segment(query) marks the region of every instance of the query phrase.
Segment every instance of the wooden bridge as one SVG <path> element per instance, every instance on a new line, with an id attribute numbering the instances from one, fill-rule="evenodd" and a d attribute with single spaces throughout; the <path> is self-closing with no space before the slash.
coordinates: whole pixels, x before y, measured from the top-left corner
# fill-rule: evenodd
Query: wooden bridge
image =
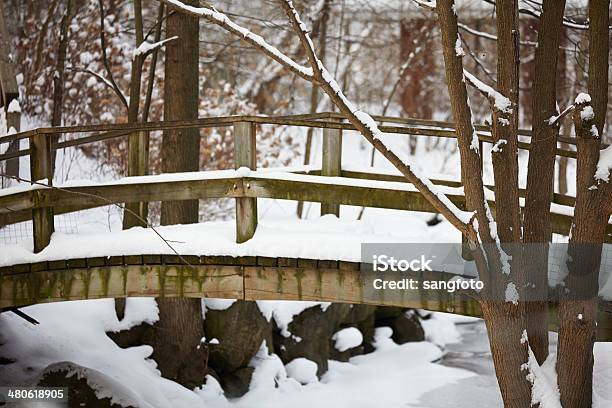
<path id="1" fill-rule="evenodd" d="M 131 206 L 139 217 L 146 217 L 147 202 L 221 198 L 236 199 L 236 241 L 241 244 L 251 239 L 257 228 L 257 198 L 268 198 L 322 203 L 321 214 L 339 214 L 340 205 L 348 205 L 434 213 L 430 204 L 400 175 L 342 168 L 342 133 L 355 129 L 336 112 L 276 117 L 254 116 L 214 117 L 188 121 L 39 128 L 0 137 L 0 145 L 26 139 L 30 141 L 27 149 L 15 149 L 0 155 L 0 163 L 29 155 L 31 176 L 36 183 L 0 189 L 0 226 L 32 220 L 34 252 L 40 252 L 49 244 L 54 227 L 54 216 L 112 204 L 139 203 Z M 183 296 L 229 298 L 252 300 L 267 299 L 306 300 L 401 305 L 477 316 L 481 313 L 477 304 L 461 294 L 438 291 L 418 299 L 389 300 L 364 296 L 359 263 L 325 259 L 274 258 L 255 256 L 241 257 L 213 256 L 198 254 L 146 254 L 70 259 L 44 259 L 43 251 L 41 261 L 16 265 L 4 265 L 0 270 L 0 309 L 44 302 L 109 297 L 142 296 Z M 237 170 L 148 175 L 148 132 L 167 129 L 208 128 L 213 127 L 233 127 L 235 166 Z M 52 186 L 51 162 L 54 150 L 108 140 L 122 137 L 129 137 L 128 176 L 135 176 L 105 183 L 73 184 L 66 186 Z M 257 126 L 272 125 L 322 129 L 322 168 L 314 168 L 256 169 L 256 138 Z M 398 135 L 414 135 L 438 138 L 455 138 L 454 124 L 446 122 L 375 116 L 382 132 Z M 554 233 L 568 235 L 572 220 L 574 197 L 557 194 L 553 196 L 552 225 Z M 449 199 L 461 208 L 465 201 L 459 181 L 431 180 L 443 188 Z M 480 144 L 493 142 L 488 127 L 480 124 L 477 128 Z M 519 148 L 528 150 L 530 131 L 521 130 Z M 451 279 L 453 275 L 433 271 L 427 279 Z M 575 158 L 575 151 L 558 149 L 556 155 Z M 494 209 L 493 186 L 488 186 L 490 203 Z M 612 243 L 612 225 L 608 225 L 607 241 Z M 602 309 L 612 311 L 611 302 L 602 302 Z M 58 135 L 65 135 L 61 142 L 52 143 Z M 559 140 L 573 146 L 573 139 Z"/>

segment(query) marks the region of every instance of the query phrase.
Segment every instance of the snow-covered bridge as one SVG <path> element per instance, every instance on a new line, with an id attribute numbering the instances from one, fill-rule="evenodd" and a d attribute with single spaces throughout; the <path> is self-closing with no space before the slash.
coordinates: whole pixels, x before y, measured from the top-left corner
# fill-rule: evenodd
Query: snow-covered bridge
<path id="1" fill-rule="evenodd" d="M 0 137 L 0 144 L 29 138 L 29 148 L 0 155 L 0 161 L 29 155 L 33 183 L 26 182 L 0 190 L 0 226 L 31 220 L 33 224 L 33 251 L 16 246 L 0 247 L 0 308 L 59 300 L 133 296 L 185 296 L 254 299 L 295 299 L 360 303 L 393 304 L 472 315 L 479 315 L 478 305 L 462 294 L 437 291 L 401 301 L 364 296 L 360 273 L 360 244 L 368 242 L 400 242 L 407 237 L 367 233 L 356 221 L 327 216 L 315 221 L 258 222 L 257 198 L 322 203 L 322 214 L 338 214 L 340 205 L 358 206 L 421 212 L 435 212 L 427 200 L 398 173 L 342 165 L 342 132 L 353 130 L 337 113 L 275 117 L 248 116 L 205 118 L 193 121 L 41 128 Z M 103 183 L 74 181 L 61 185 L 49 186 L 51 151 L 121 137 L 137 137 L 148 131 L 194 127 L 234 127 L 235 169 L 189 173 L 176 173 L 147 176 L 143 166 L 135 166 L 132 162 L 144 162 L 146 155 L 138 143 L 130 143 L 130 177 Z M 141 203 L 132 214 L 136 225 L 143 224 L 146 212 L 139 212 L 149 202 L 231 197 L 236 200 L 236 221 L 150 228 L 132 228 L 124 231 L 93 234 L 51 235 L 54 230 L 54 216 L 112 204 Z M 256 128 L 265 125 L 323 128 L 322 167 L 256 168 Z M 383 117 L 374 117 L 382 124 L 381 131 L 390 134 L 454 138 L 453 123 Z M 555 194 L 551 208 L 553 232 L 567 236 L 572 222 L 574 197 Z M 451 178 L 431 179 L 446 196 L 461 209 L 465 200 L 461 183 Z M 478 134 L 481 144 L 492 141 L 488 128 L 480 125 Z M 529 150 L 529 131 L 521 131 L 521 148 Z M 74 136 L 52 145 L 50 135 L 70 134 Z M 436 279 L 449 280 L 454 275 L 432 271 Z M 489 185 L 487 198 L 494 209 L 494 187 Z M 559 156 L 575 157 L 575 151 L 558 149 Z M 609 224 L 608 242 L 612 241 L 612 228 Z M 610 309 L 610 305 L 602 301 L 603 309 Z"/>

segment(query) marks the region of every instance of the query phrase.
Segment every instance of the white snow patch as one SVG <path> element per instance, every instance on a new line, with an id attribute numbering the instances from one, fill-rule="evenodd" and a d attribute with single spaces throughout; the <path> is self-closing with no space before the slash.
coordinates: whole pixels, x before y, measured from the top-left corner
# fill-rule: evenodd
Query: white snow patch
<path id="1" fill-rule="evenodd" d="M 519 300 L 519 294 L 517 290 L 516 286 L 513 282 L 509 282 L 507 285 L 505 292 L 505 301 L 517 305 Z"/>
<path id="2" fill-rule="evenodd" d="M 593 120 L 595 116 L 592 106 L 586 106 L 581 110 L 580 115 L 582 120 L 584 121 L 589 120 Z"/>
<path id="3" fill-rule="evenodd" d="M 610 172 L 612 169 L 612 144 L 600 152 L 600 156 L 594 178 L 599 181 L 606 182 L 610 182 Z"/>
<path id="4" fill-rule="evenodd" d="M 315 362 L 305 358 L 300 357 L 293 360 L 286 365 L 285 368 L 287 372 L 287 376 L 294 379 L 303 385 L 311 384 L 318 382 L 317 374 L 318 366 Z"/>
<path id="5" fill-rule="evenodd" d="M 540 408 L 562 408 L 560 401 L 560 396 L 557 384 L 557 375 L 555 367 L 556 358 L 556 354 L 550 354 L 542 366 L 539 365 L 531 348 L 529 348 L 529 359 L 526 367 L 528 370 L 526 377 L 532 384 L 532 399 L 531 404 L 535 405 L 539 404 Z"/>
<path id="6" fill-rule="evenodd" d="M 220 311 L 228 309 L 237 301 L 234 299 L 217 299 L 207 298 L 203 300 L 206 309 Z"/>
<path id="7" fill-rule="evenodd" d="M 491 150 L 492 152 L 497 153 L 501 152 L 502 150 L 502 146 L 507 144 L 507 140 L 505 139 L 500 139 L 494 144 Z"/>
<path id="8" fill-rule="evenodd" d="M 379 327 L 375 329 L 373 346 L 378 350 L 388 350 L 393 348 L 397 346 L 397 345 L 391 338 L 393 334 L 392 328 L 386 326 L 382 327 Z"/>
<path id="9" fill-rule="evenodd" d="M 16 98 L 12 100 L 11 101 L 7 109 L 7 113 L 19 113 L 21 112 L 21 108 L 18 100 Z"/>
<path id="10" fill-rule="evenodd" d="M 334 341 L 334 346 L 338 351 L 343 352 L 349 349 L 357 347 L 362 344 L 363 340 L 363 336 L 359 329 L 354 327 L 350 327 L 341 330 L 335 333 L 332 337 L 332 341 Z"/>
<path id="11" fill-rule="evenodd" d="M 575 99 L 575 104 L 580 104 L 591 103 L 591 96 L 587 93 L 579 93 Z"/>
<path id="12" fill-rule="evenodd" d="M 287 338 L 291 337 L 292 335 L 288 328 L 294 317 L 309 308 L 319 306 L 324 313 L 331 304 L 330 302 L 289 301 L 257 301 L 258 308 L 266 319 L 269 321 L 273 318 L 282 335 Z"/>
<path id="13" fill-rule="evenodd" d="M 461 38 L 457 38 L 455 44 L 455 53 L 457 57 L 461 57 L 465 56 L 465 53 L 462 47 L 462 43 L 460 39 Z"/>
<path id="14" fill-rule="evenodd" d="M 459 332 L 454 325 L 459 322 L 476 320 L 472 318 L 467 318 L 445 313 L 435 312 L 429 314 L 427 318 L 421 319 L 421 324 L 424 331 L 426 340 L 442 348 L 449 344 L 460 342 L 461 337 Z M 421 314 L 426 313 L 421 310 Z"/>

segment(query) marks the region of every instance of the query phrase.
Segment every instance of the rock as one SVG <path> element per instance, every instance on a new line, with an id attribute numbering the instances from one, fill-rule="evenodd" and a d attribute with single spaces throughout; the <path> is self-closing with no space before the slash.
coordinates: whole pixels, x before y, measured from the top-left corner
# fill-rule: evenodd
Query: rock
<path id="1" fill-rule="evenodd" d="M 332 359 L 339 361 L 348 361 L 353 355 L 364 354 L 363 336 L 358 328 L 352 327 L 347 327 L 336 332 L 332 337 L 332 345 L 330 354 Z"/>
<path id="2" fill-rule="evenodd" d="M 111 403 L 111 398 L 98 399 L 94 390 L 88 383 L 86 378 L 90 375 L 94 375 L 98 384 L 100 380 L 101 373 L 78 365 L 70 362 L 63 362 L 53 364 L 44 369 L 37 382 L 37 386 L 48 387 L 61 387 L 68 388 L 68 407 L 73 408 L 89 407 L 104 408 L 119 408 L 121 405 Z M 110 388 L 106 388 L 104 392 L 108 392 Z"/>
<path id="3" fill-rule="evenodd" d="M 372 344 L 374 338 L 376 306 L 360 304 L 352 305 L 351 311 L 344 320 L 341 327 L 355 327 L 360 330 L 363 336 L 363 344 L 359 347 L 349 350 L 344 360 L 339 356 L 338 361 L 347 361 L 350 357 L 367 353 L 374 351 Z"/>
<path id="4" fill-rule="evenodd" d="M 409 310 L 395 319 L 392 325 L 393 333 L 392 339 L 398 344 L 408 343 L 406 342 L 425 341 L 425 334 L 420 322 L 418 315 L 411 310 Z"/>
<path id="5" fill-rule="evenodd" d="M 215 310 L 207 309 L 204 321 L 204 331 L 208 341 L 209 357 L 209 369 L 213 370 L 227 397 L 234 398 L 244 395 L 249 389 L 253 368 L 248 366 L 252 358 L 257 354 L 264 339 L 269 349 L 272 349 L 272 324 L 265 319 L 255 302 L 242 301 L 238 300 L 225 310 Z"/>
<path id="6" fill-rule="evenodd" d="M 392 328 L 393 332 L 392 338 L 397 344 L 401 344 L 409 342 L 422 341 L 425 339 L 424 333 L 418 314 L 412 309 L 405 309 L 397 307 L 378 307 L 375 314 L 375 327 L 381 327 L 386 326 Z"/>
<path id="7" fill-rule="evenodd" d="M 227 398 L 237 398 L 242 396 L 248 392 L 254 368 L 250 367 L 244 367 L 232 372 L 225 372 L 220 378 L 220 383 Z"/>
<path id="8" fill-rule="evenodd" d="M 317 363 L 317 374 L 320 378 L 327 370 L 332 348 L 331 337 L 341 326 L 341 324 L 351 311 L 350 304 L 331 304 L 325 311 L 319 306 L 314 306 L 306 309 L 294 317 L 288 328 L 292 336 L 288 337 L 281 335 L 279 330 L 274 331 L 274 350 L 285 364 L 297 358 L 302 357 Z"/>
<path id="9" fill-rule="evenodd" d="M 271 338 L 272 325 L 261 314 L 255 302 L 237 301 L 225 310 L 207 310 L 204 322 L 206 339 L 217 339 L 219 344 L 209 344 L 209 364 L 223 379 L 223 373 L 233 372 L 241 368 L 247 367 L 252 358 L 256 355 L 263 341 Z"/>

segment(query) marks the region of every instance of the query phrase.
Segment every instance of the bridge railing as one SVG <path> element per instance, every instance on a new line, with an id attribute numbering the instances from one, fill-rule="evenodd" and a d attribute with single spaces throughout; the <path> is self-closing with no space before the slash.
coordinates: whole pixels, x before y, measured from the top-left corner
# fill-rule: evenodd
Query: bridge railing
<path id="1" fill-rule="evenodd" d="M 0 226 L 32 219 L 34 250 L 38 252 L 48 245 L 54 228 L 54 214 L 67 213 L 108 204 L 217 198 L 236 198 L 236 242 L 244 242 L 252 237 L 257 227 L 257 198 L 269 198 L 321 202 L 321 214 L 339 214 L 340 204 L 430 212 L 435 211 L 408 182 L 399 187 L 394 183 L 391 187 L 389 181 L 405 182 L 403 176 L 342 169 L 342 131 L 356 130 L 337 113 L 318 113 L 314 114 L 269 117 L 265 116 L 242 116 L 210 117 L 189 121 L 171 121 L 143 123 L 89 125 L 62 127 L 43 127 L 0 137 L 0 144 L 29 139 L 29 148 L 0 154 L 0 161 L 30 156 L 31 181 L 37 182 L 29 188 L 19 187 L 0 191 Z M 52 151 L 147 132 L 172 129 L 226 127 L 234 128 L 235 169 L 247 167 L 253 172 L 227 172 L 223 173 L 203 172 L 170 179 L 163 176 L 146 176 L 147 171 L 137 166 L 128 166 L 128 175 L 146 177 L 128 178 L 117 182 L 56 188 L 52 186 Z M 307 172 L 294 171 L 291 177 L 281 177 L 256 171 L 256 125 L 272 125 L 320 128 L 323 133 L 321 170 Z M 453 123 L 408 118 L 376 117 L 382 131 L 389 134 L 449 138 L 456 138 Z M 567 210 L 553 213 L 553 229 L 555 233 L 568 234 L 572 217 Z M 436 184 L 446 187 L 450 199 L 460 206 L 464 205 L 464 196 L 453 187 L 462 187 L 458 181 L 434 180 Z M 149 147 L 139 143 L 129 143 L 128 159 L 144 156 L 142 150 Z M 493 142 L 489 129 L 486 125 L 477 125 L 477 133 L 481 144 Z M 555 194 L 552 201 L 556 204 L 569 207 L 574 206 L 574 197 Z M 557 149 L 557 155 L 575 159 L 576 151 Z M 51 136 L 75 134 L 78 136 L 55 143 Z M 523 139 L 518 148 L 529 150 L 531 144 Z M 528 140 L 530 132 L 522 129 L 518 134 Z M 575 144 L 574 139 L 558 138 L 570 145 Z M 612 237 L 612 229 L 607 238 Z M 336 178 L 326 179 L 319 176 Z"/>

